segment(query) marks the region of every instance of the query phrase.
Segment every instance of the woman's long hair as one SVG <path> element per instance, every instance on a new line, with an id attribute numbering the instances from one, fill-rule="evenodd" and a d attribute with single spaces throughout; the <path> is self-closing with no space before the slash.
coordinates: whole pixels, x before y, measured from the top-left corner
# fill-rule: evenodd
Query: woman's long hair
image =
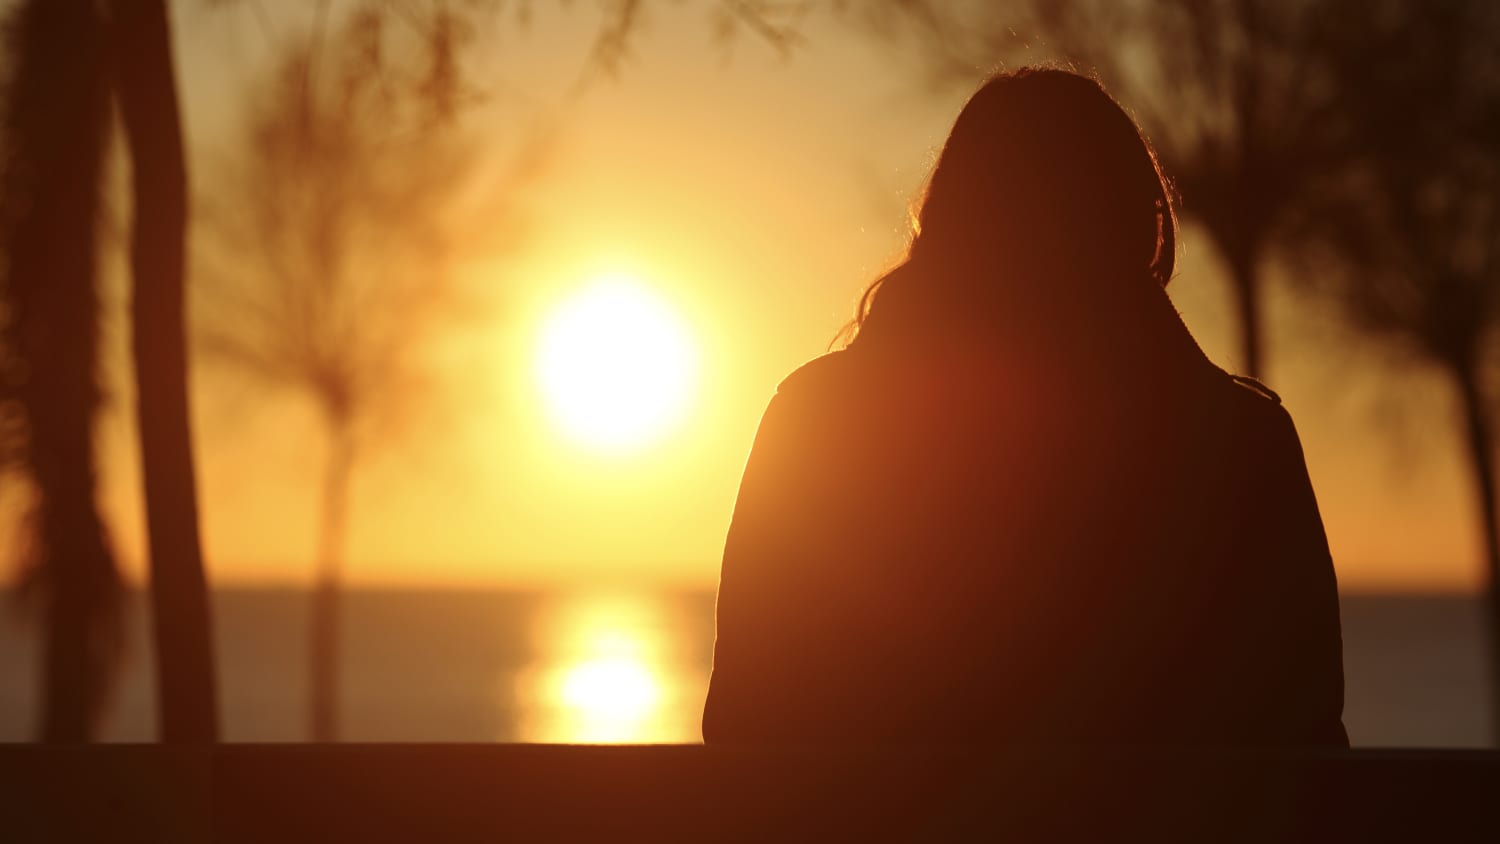
<path id="1" fill-rule="evenodd" d="M 1165 287 L 1174 272 L 1177 232 L 1171 189 L 1152 149 L 1133 120 L 1095 79 L 1062 69 L 1033 67 L 991 76 L 964 106 L 942 151 L 913 222 L 913 238 L 903 264 L 871 283 L 860 298 L 854 318 L 841 334 L 852 342 L 874 322 L 896 324 L 921 318 L 978 320 L 991 328 L 1008 314 L 1030 322 L 1055 310 L 1106 305 L 1132 289 Z"/>

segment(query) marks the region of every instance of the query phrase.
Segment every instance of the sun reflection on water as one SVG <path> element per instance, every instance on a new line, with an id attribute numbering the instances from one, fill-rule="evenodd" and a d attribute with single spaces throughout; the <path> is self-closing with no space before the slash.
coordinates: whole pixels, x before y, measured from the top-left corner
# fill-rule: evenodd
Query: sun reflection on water
<path id="1" fill-rule="evenodd" d="M 670 625 L 663 606 L 649 599 L 619 596 L 569 598 L 542 615 L 534 632 L 544 659 L 521 678 L 518 691 L 525 711 L 519 737 L 522 741 L 580 743 L 644 743 L 697 741 L 696 720 L 686 710 L 692 684 L 672 655 L 668 635 Z"/>

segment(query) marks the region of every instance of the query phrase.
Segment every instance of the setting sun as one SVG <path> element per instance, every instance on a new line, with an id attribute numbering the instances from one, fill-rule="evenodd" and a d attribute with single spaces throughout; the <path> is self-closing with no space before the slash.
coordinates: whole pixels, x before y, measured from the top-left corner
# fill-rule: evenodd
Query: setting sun
<path id="1" fill-rule="evenodd" d="M 697 372 L 696 351 L 680 318 L 654 292 L 629 276 L 611 275 L 599 278 L 559 305 L 545 320 L 536 351 L 535 374 L 552 421 L 573 440 L 592 448 L 608 451 L 624 451 L 639 448 L 663 436 L 682 419 Z"/>

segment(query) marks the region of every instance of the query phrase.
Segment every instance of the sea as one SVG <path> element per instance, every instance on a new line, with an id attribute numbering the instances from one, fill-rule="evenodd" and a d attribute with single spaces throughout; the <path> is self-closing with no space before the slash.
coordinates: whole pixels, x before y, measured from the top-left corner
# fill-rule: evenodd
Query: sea
<path id="1" fill-rule="evenodd" d="M 340 740 L 371 742 L 693 743 L 700 741 L 699 720 L 711 662 L 713 631 L 712 591 L 630 590 L 406 590 L 355 588 L 345 592 L 338 706 Z M 1346 684 L 1345 724 L 1357 747 L 1491 747 L 1483 604 L 1470 594 L 1345 594 L 1342 603 Z M 224 588 L 213 595 L 224 738 L 237 742 L 296 742 L 307 740 L 308 694 L 306 647 L 309 599 L 305 592 L 288 588 Z M 0 742 L 30 741 L 36 727 L 38 650 L 35 624 L 10 602 L 0 605 Z M 127 648 L 101 730 L 105 741 L 152 741 L 156 735 L 152 664 L 141 595 L 133 594 L 128 609 Z"/>

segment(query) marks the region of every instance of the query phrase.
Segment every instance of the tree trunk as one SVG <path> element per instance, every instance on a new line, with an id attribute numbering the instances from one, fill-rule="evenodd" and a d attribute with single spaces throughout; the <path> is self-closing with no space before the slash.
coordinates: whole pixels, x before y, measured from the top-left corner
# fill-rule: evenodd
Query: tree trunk
<path id="1" fill-rule="evenodd" d="M 37 508 L 41 582 L 45 622 L 40 737 L 43 741 L 68 743 L 94 741 L 108 696 L 120 646 L 120 583 L 95 502 L 93 422 L 99 399 L 96 377 L 97 301 L 92 279 L 57 273 L 43 296 L 49 300 L 44 318 L 50 336 L 73 350 L 45 346 L 34 349 L 31 385 L 24 391 L 31 429 L 30 462 L 40 499 Z M 60 246 L 74 239 L 56 231 L 50 241 Z"/>
<path id="2" fill-rule="evenodd" d="M 309 618 L 310 649 L 309 672 L 310 707 L 310 739 L 316 742 L 331 742 L 339 739 L 340 637 L 341 622 L 340 585 L 349 501 L 348 497 L 353 461 L 353 449 L 347 420 L 337 419 L 328 425 L 328 451 L 325 468 L 318 554 L 318 567 Z"/>
<path id="3" fill-rule="evenodd" d="M 1493 459 L 1493 433 L 1488 409 L 1478 387 L 1476 374 L 1473 368 L 1458 367 L 1454 373 L 1461 399 L 1468 453 L 1479 505 L 1486 569 L 1487 628 L 1490 666 L 1490 694 L 1489 707 L 1491 715 L 1492 744 L 1500 744 L 1500 532 L 1497 528 L 1496 483 Z"/>
<path id="4" fill-rule="evenodd" d="M 1262 318 L 1260 294 L 1260 278 L 1254 252 L 1246 249 L 1229 250 L 1227 258 L 1240 332 L 1242 374 L 1257 378 L 1262 377 Z"/>
<path id="5" fill-rule="evenodd" d="M 219 732 L 211 615 L 200 541 L 188 398 L 184 303 L 184 253 L 187 181 L 167 14 L 163 0 L 117 0 L 113 5 L 114 75 L 119 106 L 128 141 L 133 172 L 134 201 L 131 258 L 133 280 L 132 329 L 138 401 L 138 418 L 148 535 L 160 737 L 165 742 L 214 742 Z"/>
<path id="6" fill-rule="evenodd" d="M 57 483 L 50 483 L 41 508 L 41 534 L 49 565 L 43 659 L 43 700 L 39 737 L 43 742 L 72 743 L 95 741 L 118 659 L 120 583 L 92 501 L 92 477 L 86 486 L 67 482 L 67 494 L 59 496 Z M 79 454 L 81 460 L 93 460 L 92 447 Z"/>
<path id="7" fill-rule="evenodd" d="M 94 739 L 120 644 L 120 587 L 96 507 L 93 422 L 102 395 L 97 381 L 99 300 L 96 285 L 96 231 L 107 98 L 99 15 L 90 0 L 32 0 L 14 11 L 8 30 L 17 51 L 5 94 L 6 180 L 3 191 L 5 327 L 16 367 L 16 395 L 26 415 L 26 464 L 38 494 L 34 567 L 30 573 L 42 609 L 41 702 L 39 737 L 46 742 L 80 742 Z"/>

